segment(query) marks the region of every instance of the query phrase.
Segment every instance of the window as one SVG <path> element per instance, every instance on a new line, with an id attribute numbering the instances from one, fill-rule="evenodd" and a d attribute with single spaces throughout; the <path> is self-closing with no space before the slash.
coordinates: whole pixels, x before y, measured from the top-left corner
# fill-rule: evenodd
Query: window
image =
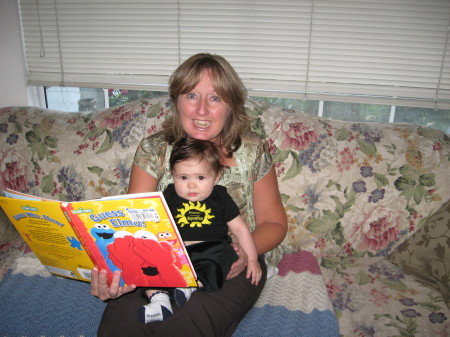
<path id="1" fill-rule="evenodd" d="M 319 101 L 305 100 L 287 98 L 265 97 L 257 96 L 252 96 L 252 98 L 257 100 L 284 107 L 288 109 L 293 109 L 304 112 L 310 115 L 319 115 Z"/>
<path id="2" fill-rule="evenodd" d="M 74 112 L 78 111 L 83 112 L 88 112 L 122 104 L 135 100 L 145 98 L 151 98 L 163 95 L 167 95 L 168 92 L 131 90 L 123 89 L 103 89 L 89 88 L 67 87 L 45 87 L 45 96 L 47 104 L 46 108 L 68 112 Z"/>
<path id="3" fill-rule="evenodd" d="M 153 0 L 128 2 L 120 0 L 19 0 L 29 85 L 47 86 L 48 105 L 52 107 L 51 92 L 59 92 L 55 87 L 68 87 L 61 102 L 77 97 L 70 110 L 87 110 L 120 103 L 132 96 L 166 91 L 169 74 L 187 57 L 198 52 L 208 52 L 220 54 L 227 58 L 243 79 L 250 95 L 329 118 L 359 121 L 408 122 L 445 129 L 449 118 L 450 100 L 450 1 L 436 0 L 393 0 L 385 1 L 361 0 L 281 0 L 274 2 L 269 0 L 243 1 Z M 102 88 L 122 88 L 112 90 Z"/>
<path id="4" fill-rule="evenodd" d="M 396 107 L 394 122 L 413 124 L 418 124 L 431 127 L 442 131 L 450 134 L 450 110 L 440 109 L 429 109 L 409 107 Z"/>
<path id="5" fill-rule="evenodd" d="M 416 124 L 431 127 L 450 134 L 450 109 L 439 109 L 408 107 L 402 107 L 374 104 L 351 103 L 328 101 L 309 101 L 293 99 L 287 99 L 260 97 L 252 97 L 252 98 L 282 106 L 291 109 L 302 111 L 310 115 L 322 116 L 326 118 L 345 121 L 362 122 L 371 122 Z"/>
<path id="6" fill-rule="evenodd" d="M 281 0 L 237 1 L 153 0 L 128 2 L 120 0 L 19 0 L 28 73 L 29 85 L 80 87 L 115 88 L 150 91 L 167 90 L 167 78 L 179 63 L 194 53 L 207 51 L 224 55 L 237 70 L 252 95 L 310 100 L 448 109 L 450 105 L 450 59 L 449 26 L 450 1 L 436 0 L 393 0 L 385 1 L 361 0 Z"/>
<path id="7" fill-rule="evenodd" d="M 327 118 L 334 119 L 350 121 L 361 122 L 389 122 L 391 107 L 387 105 L 371 104 L 352 103 L 334 102 L 325 102 L 323 108 L 323 116 Z"/>
<path id="8" fill-rule="evenodd" d="M 395 107 L 384 105 L 324 101 L 302 100 L 298 99 L 252 96 L 251 98 L 271 104 L 275 104 L 289 109 L 293 109 L 304 112 L 310 115 L 321 116 L 331 119 L 359 122 L 395 122 L 422 125 L 432 127 L 450 134 L 450 110 L 440 110 L 423 108 Z M 94 110 L 118 105 L 142 98 L 151 98 L 169 94 L 163 91 L 146 91 L 119 89 L 103 89 L 60 87 L 47 87 L 45 91 L 48 108 L 70 112 L 80 111 L 89 112 Z"/>

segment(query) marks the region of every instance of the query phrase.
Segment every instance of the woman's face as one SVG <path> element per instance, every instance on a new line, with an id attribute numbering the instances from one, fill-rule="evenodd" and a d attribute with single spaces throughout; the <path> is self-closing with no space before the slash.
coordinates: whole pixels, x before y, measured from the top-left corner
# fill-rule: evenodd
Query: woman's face
<path id="1" fill-rule="evenodd" d="M 199 82 L 194 89 L 187 93 L 179 96 L 177 100 L 177 104 L 181 125 L 187 135 L 195 139 L 208 140 L 214 141 L 220 134 L 225 124 L 230 113 L 230 105 L 225 102 L 216 92 L 213 86 L 210 71 L 205 70 Z"/>

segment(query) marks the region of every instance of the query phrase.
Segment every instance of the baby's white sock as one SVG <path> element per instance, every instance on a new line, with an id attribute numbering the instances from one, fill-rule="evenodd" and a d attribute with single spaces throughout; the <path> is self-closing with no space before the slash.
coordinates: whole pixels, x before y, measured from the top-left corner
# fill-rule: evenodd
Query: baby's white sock
<path id="1" fill-rule="evenodd" d="M 176 288 L 174 291 L 174 295 L 175 301 L 180 307 L 183 306 L 184 306 L 191 296 L 193 292 L 197 290 L 197 288 Z"/>
<path id="2" fill-rule="evenodd" d="M 173 312 L 168 293 L 164 292 L 158 292 L 152 295 L 151 295 L 149 299 L 150 303 L 146 305 L 141 307 L 138 312 L 138 319 L 144 323 L 148 323 L 156 321 L 162 321 L 167 318 L 171 316 Z"/>

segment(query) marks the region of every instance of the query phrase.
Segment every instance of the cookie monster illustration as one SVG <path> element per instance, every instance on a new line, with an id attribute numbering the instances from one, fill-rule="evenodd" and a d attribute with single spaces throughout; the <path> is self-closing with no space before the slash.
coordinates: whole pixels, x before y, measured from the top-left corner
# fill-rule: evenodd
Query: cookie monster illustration
<path id="1" fill-rule="evenodd" d="M 173 251 L 171 245 L 166 242 L 158 242 L 156 236 L 150 232 L 143 230 L 139 230 L 133 236 L 129 233 L 116 233 L 113 243 L 107 246 L 109 257 L 122 271 L 122 277 L 126 284 L 133 284 L 150 287 L 155 286 L 178 287 L 187 287 L 187 282 L 184 278 L 180 270 L 182 266 L 177 255 Z"/>
<path id="2" fill-rule="evenodd" d="M 108 256 L 107 246 L 114 242 L 114 235 L 115 231 L 105 224 L 96 223 L 94 227 L 90 229 L 90 235 L 94 238 L 95 242 L 101 253 L 105 259 L 108 266 L 112 272 L 119 269 L 111 260 Z"/>

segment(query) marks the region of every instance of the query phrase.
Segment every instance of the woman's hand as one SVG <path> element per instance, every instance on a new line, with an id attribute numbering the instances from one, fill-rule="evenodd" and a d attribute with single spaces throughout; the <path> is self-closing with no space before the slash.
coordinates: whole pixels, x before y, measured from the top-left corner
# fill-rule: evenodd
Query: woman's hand
<path id="1" fill-rule="evenodd" d="M 108 286 L 107 275 L 107 271 L 103 269 L 98 271 L 98 268 L 94 267 L 91 274 L 92 275 L 91 282 L 91 294 L 99 298 L 104 301 L 105 300 L 114 299 L 134 290 L 137 287 L 134 285 L 120 287 L 120 281 L 121 274 L 118 270 L 113 273 L 113 277 L 110 288 Z"/>
<path id="2" fill-rule="evenodd" d="M 238 259 L 238 260 L 233 263 L 228 274 L 227 279 L 231 279 L 239 275 L 247 266 L 247 255 L 243 249 L 236 243 L 233 243 L 232 245 L 239 258 Z"/>

